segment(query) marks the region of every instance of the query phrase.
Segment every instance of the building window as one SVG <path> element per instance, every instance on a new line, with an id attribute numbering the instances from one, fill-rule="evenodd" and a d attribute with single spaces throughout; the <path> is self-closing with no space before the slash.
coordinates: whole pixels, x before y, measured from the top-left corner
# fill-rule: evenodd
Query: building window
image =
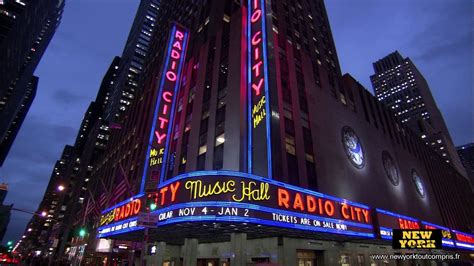
<path id="1" fill-rule="evenodd" d="M 293 136 L 287 135 L 286 134 L 285 140 L 285 144 L 287 153 L 294 155 L 296 154 L 295 147 L 295 140 Z"/>
<path id="2" fill-rule="evenodd" d="M 203 145 L 199 147 L 199 151 L 198 155 L 201 155 L 206 153 L 207 151 L 207 145 Z"/>
<path id="3" fill-rule="evenodd" d="M 205 168 L 205 159 L 206 153 L 202 153 L 204 154 L 199 155 L 197 159 L 197 164 L 196 169 L 197 171 L 204 170 Z"/>
<path id="4" fill-rule="evenodd" d="M 215 147 L 214 152 L 213 168 L 214 170 L 218 170 L 222 169 L 223 165 L 223 157 L 224 145 L 223 143 Z M 216 141 L 217 143 L 217 140 Z"/>
<path id="5" fill-rule="evenodd" d="M 308 184 L 308 188 L 315 191 L 317 190 L 317 176 L 316 172 L 315 165 L 314 163 L 310 161 L 306 161 L 306 168 Z"/>
<path id="6" fill-rule="evenodd" d="M 215 146 L 220 146 L 218 145 L 224 144 L 225 140 L 225 134 L 223 133 L 216 137 Z"/>
<path id="7" fill-rule="evenodd" d="M 285 117 L 284 119 L 285 123 L 285 132 L 290 135 L 293 136 L 295 135 L 295 131 L 293 121 Z"/>
<path id="8" fill-rule="evenodd" d="M 293 154 L 287 152 L 288 169 L 288 173 L 289 179 L 290 184 L 298 186 L 299 184 L 299 175 L 298 170 L 297 157 Z"/>

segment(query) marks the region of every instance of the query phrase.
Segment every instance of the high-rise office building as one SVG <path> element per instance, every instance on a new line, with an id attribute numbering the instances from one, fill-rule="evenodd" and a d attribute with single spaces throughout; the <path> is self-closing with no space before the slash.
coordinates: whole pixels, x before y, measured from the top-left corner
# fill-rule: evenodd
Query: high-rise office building
<path id="1" fill-rule="evenodd" d="M 392 229 L 439 228 L 453 234 L 444 244 L 453 247 L 470 246 L 471 235 L 450 229 L 468 231 L 472 218 L 472 192 L 466 188 L 467 181 L 376 99 L 348 74 L 342 76 L 323 1 L 215 0 L 198 1 L 161 1 L 137 95 L 119 128 L 111 131 L 104 155 L 91 170 L 89 176 L 95 182 L 87 186 L 89 194 L 69 233 L 71 237 L 63 256 L 68 257 L 71 263 L 126 263 L 167 265 L 237 265 L 260 264 L 297 265 L 330 265 L 371 262 L 369 255 L 380 252 L 395 253 L 391 246 Z M 101 209 L 100 215 L 90 209 Z"/>
<path id="2" fill-rule="evenodd" d="M 24 247 L 29 247 L 41 252 L 50 259 L 56 255 L 58 251 L 64 249 L 69 238 L 68 234 L 76 217 L 76 212 L 85 204 L 84 199 L 88 193 L 86 189 L 90 180 L 89 173 L 104 151 L 109 135 L 109 128 L 103 117 L 109 102 L 119 71 L 120 57 L 115 57 L 109 67 L 102 81 L 98 92 L 95 101 L 91 103 L 85 113 L 73 146 L 66 145 L 60 160 L 56 162 L 48 187 L 36 213 L 48 212 L 45 217 L 34 216 L 24 233 L 26 237 Z"/>
<path id="3" fill-rule="evenodd" d="M 0 142 L 0 167 L 5 160 L 16 137 L 31 105 L 35 97 L 38 83 L 38 77 L 33 76 L 31 80 L 28 84 L 24 95 L 21 103 L 13 121 L 11 122 L 10 126 L 7 131 L 3 138 Z"/>
<path id="4" fill-rule="evenodd" d="M 410 58 L 403 58 L 397 50 L 374 63 L 373 64 L 375 74 L 370 77 L 377 99 L 388 106 L 401 122 L 410 126 L 425 142 L 449 163 L 453 165 L 461 174 L 466 175 L 465 171 L 459 159 L 447 127 L 440 111 L 437 106 L 427 82 Z"/>
<path id="5" fill-rule="evenodd" d="M 470 179 L 473 190 L 474 192 L 474 143 L 469 143 L 464 145 L 456 147 L 458 153 L 461 161 L 466 170 L 467 174 Z"/>
<path id="6" fill-rule="evenodd" d="M 38 79 L 33 73 L 49 43 L 60 21 L 64 5 L 64 0 L 26 1 L 14 0 L 2 0 L 0 4 L 0 166 L 2 165 L 23 120 L 35 95 Z"/>
<path id="7" fill-rule="evenodd" d="M 57 245 L 57 239 L 49 237 L 51 232 L 55 233 L 58 229 L 55 223 L 63 221 L 66 210 L 64 206 L 65 204 L 70 198 L 69 192 L 73 186 L 68 177 L 68 171 L 72 170 L 71 162 L 74 162 L 75 154 L 75 150 L 73 146 L 66 145 L 63 150 L 60 159 L 56 161 L 43 197 L 35 213 L 30 220 L 24 232 L 25 238 L 21 239 L 25 246 L 34 247 L 43 253 L 48 252 L 48 248 L 54 245 Z M 26 252 L 34 252 L 33 248 Z"/>
<path id="8" fill-rule="evenodd" d="M 145 59 L 149 53 L 149 47 L 155 24 L 157 14 L 159 7 L 160 0 L 141 0 L 122 55 L 122 59 L 119 68 L 120 70 L 119 75 L 114 85 L 114 89 L 110 97 L 110 103 L 107 108 L 105 118 L 107 121 L 120 123 L 124 118 L 124 114 L 131 104 L 138 93 L 141 89 L 139 85 L 141 75 L 144 70 L 144 65 Z"/>

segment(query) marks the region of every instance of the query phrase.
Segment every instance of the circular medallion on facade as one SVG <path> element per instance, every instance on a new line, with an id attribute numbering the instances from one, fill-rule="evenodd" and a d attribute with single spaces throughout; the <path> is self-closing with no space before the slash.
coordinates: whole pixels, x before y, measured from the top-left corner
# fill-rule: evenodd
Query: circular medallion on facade
<path id="1" fill-rule="evenodd" d="M 399 173 L 396 165 L 395 162 L 391 156 L 387 151 L 383 151 L 382 154 L 382 161 L 385 171 L 386 174 L 391 183 L 396 187 L 399 183 Z"/>
<path id="2" fill-rule="evenodd" d="M 346 154 L 353 165 L 357 168 L 363 168 L 365 164 L 365 160 L 364 151 L 361 143 L 358 137 L 351 127 L 345 126 L 342 130 L 342 141 Z"/>
<path id="3" fill-rule="evenodd" d="M 420 176 L 413 168 L 412 173 L 412 179 L 415 185 L 417 191 L 421 197 L 424 197 L 425 195 L 425 188 Z"/>

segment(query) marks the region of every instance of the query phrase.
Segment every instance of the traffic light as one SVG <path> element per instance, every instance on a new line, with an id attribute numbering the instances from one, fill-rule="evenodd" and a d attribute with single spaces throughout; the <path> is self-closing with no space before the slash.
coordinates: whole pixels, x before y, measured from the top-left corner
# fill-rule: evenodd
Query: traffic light
<path id="1" fill-rule="evenodd" d="M 79 236 L 84 237 L 86 234 L 86 230 L 83 228 L 81 228 L 79 232 Z"/>
<path id="2" fill-rule="evenodd" d="M 12 246 L 13 242 L 12 241 L 8 241 L 7 244 L 7 246 Z"/>
<path id="3" fill-rule="evenodd" d="M 146 210 L 149 212 L 154 211 L 157 207 L 158 193 L 150 193 L 147 195 L 146 204 Z"/>

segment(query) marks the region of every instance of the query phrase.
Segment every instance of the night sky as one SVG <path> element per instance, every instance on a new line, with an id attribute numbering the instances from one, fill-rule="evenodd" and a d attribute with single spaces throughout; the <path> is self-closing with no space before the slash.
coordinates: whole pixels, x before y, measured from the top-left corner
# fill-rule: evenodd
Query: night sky
<path id="1" fill-rule="evenodd" d="M 0 175 L 10 186 L 6 204 L 12 203 L 18 208 L 35 211 L 41 201 L 55 163 L 59 158 L 65 144 L 73 144 L 86 108 L 95 97 L 101 81 L 114 56 L 121 54 L 138 5 L 139 0 L 67 0 L 62 21 L 35 73 L 40 79 L 36 97 L 1 171 Z M 474 52 L 473 37 L 473 2 L 469 0 L 392 0 L 388 1 L 372 0 L 325 0 L 343 74 L 348 72 L 372 92 L 369 76 L 373 74 L 372 63 L 397 49 L 405 57 L 410 57 L 427 80 L 456 145 L 474 142 L 473 91 L 473 56 Z M 4 241 L 19 239 L 31 215 L 13 212 Z"/>

